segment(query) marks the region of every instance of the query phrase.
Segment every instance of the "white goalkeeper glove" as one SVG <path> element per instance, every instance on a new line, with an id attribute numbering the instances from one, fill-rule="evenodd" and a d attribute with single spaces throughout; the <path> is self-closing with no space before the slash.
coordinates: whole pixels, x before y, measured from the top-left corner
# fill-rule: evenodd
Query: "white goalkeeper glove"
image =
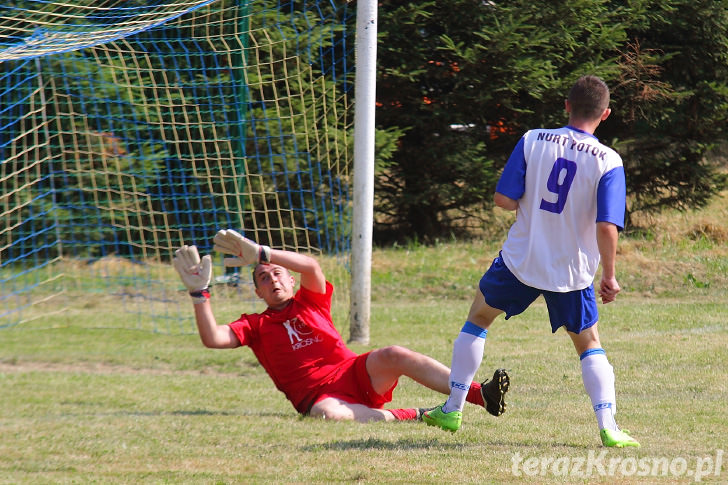
<path id="1" fill-rule="evenodd" d="M 201 259 L 195 245 L 190 246 L 184 245 L 176 251 L 173 261 L 173 265 L 189 292 L 194 304 L 202 303 L 210 298 L 209 285 L 212 275 L 212 265 L 211 258 L 208 254 Z"/>
<path id="2" fill-rule="evenodd" d="M 271 248 L 267 246 L 258 244 L 244 237 L 235 231 L 229 229 L 218 231 L 214 238 L 214 250 L 225 254 L 229 254 L 235 256 L 223 258 L 225 267 L 237 267 L 257 263 L 270 263 Z"/>

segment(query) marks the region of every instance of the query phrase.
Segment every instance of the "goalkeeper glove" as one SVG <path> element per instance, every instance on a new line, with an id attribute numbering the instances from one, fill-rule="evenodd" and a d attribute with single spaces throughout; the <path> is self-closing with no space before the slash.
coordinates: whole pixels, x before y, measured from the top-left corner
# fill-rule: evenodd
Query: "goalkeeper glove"
<path id="1" fill-rule="evenodd" d="M 270 263 L 271 248 L 267 246 L 258 244 L 244 237 L 235 231 L 230 229 L 218 231 L 214 238 L 214 250 L 225 254 L 229 254 L 235 256 L 223 258 L 225 267 L 237 267 L 257 263 Z"/>
<path id="2" fill-rule="evenodd" d="M 209 285 L 212 275 L 212 269 L 211 258 L 208 254 L 201 259 L 195 245 L 190 246 L 184 245 L 176 251 L 173 261 L 173 265 L 189 292 L 194 304 L 202 303 L 210 298 Z"/>

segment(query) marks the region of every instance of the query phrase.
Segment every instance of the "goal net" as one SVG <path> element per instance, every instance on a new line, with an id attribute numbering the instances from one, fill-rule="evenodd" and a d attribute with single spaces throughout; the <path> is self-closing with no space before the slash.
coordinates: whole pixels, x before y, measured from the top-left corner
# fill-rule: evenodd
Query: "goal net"
<path id="1" fill-rule="evenodd" d="M 106 0 L 57 1 L 19 0 L 0 5 L 0 328 L 19 324 L 68 325 L 82 308 L 96 312 L 98 326 L 127 327 L 170 333 L 195 331 L 189 299 L 169 260 L 181 244 L 196 245 L 202 254 L 212 253 L 212 239 L 217 229 L 232 228 L 257 241 L 277 248 L 308 252 L 322 258 L 328 278 L 336 281 L 338 298 L 347 298 L 350 239 L 350 171 L 353 136 L 352 84 L 354 13 L 345 2 L 265 0 L 170 1 Z M 213 255 L 216 310 L 227 303 L 241 312 L 241 300 L 255 302 L 248 269 L 224 270 L 221 255 Z"/>

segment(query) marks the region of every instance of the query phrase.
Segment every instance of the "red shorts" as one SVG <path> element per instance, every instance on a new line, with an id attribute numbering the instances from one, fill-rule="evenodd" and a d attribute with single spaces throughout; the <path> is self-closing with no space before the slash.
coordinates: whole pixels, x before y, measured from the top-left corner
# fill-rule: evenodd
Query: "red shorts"
<path id="1" fill-rule="evenodd" d="M 390 389 L 383 394 L 379 394 L 373 389 L 370 377 L 366 368 L 366 362 L 369 352 L 357 356 L 342 363 L 333 379 L 319 386 L 312 405 L 326 398 L 331 397 L 353 404 L 361 404 L 371 408 L 381 409 L 384 405 L 392 400 L 392 393 L 397 385 L 396 381 Z"/>

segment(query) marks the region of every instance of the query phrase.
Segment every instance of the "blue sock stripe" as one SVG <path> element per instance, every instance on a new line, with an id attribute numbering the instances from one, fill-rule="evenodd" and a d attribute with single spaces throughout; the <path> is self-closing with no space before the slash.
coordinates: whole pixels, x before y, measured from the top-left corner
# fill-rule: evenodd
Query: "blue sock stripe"
<path id="1" fill-rule="evenodd" d="M 593 408 L 595 412 L 602 409 L 608 409 L 612 408 L 612 403 L 606 402 L 604 403 L 600 403 L 596 405 L 593 406 Z"/>
<path id="2" fill-rule="evenodd" d="M 453 389 L 453 388 L 462 390 L 467 391 L 472 387 L 468 384 L 459 383 L 459 382 L 453 380 L 451 381 L 450 382 L 450 388 Z"/>
<path id="3" fill-rule="evenodd" d="M 580 355 L 580 360 L 582 360 L 587 357 L 591 355 L 599 354 L 603 354 L 606 355 L 606 354 L 603 348 L 593 348 L 585 351 Z"/>
<path id="4" fill-rule="evenodd" d="M 484 329 L 476 325 L 469 321 L 466 321 L 464 325 L 461 330 L 461 332 L 465 333 L 481 338 L 485 339 L 487 334 L 487 329 Z"/>

